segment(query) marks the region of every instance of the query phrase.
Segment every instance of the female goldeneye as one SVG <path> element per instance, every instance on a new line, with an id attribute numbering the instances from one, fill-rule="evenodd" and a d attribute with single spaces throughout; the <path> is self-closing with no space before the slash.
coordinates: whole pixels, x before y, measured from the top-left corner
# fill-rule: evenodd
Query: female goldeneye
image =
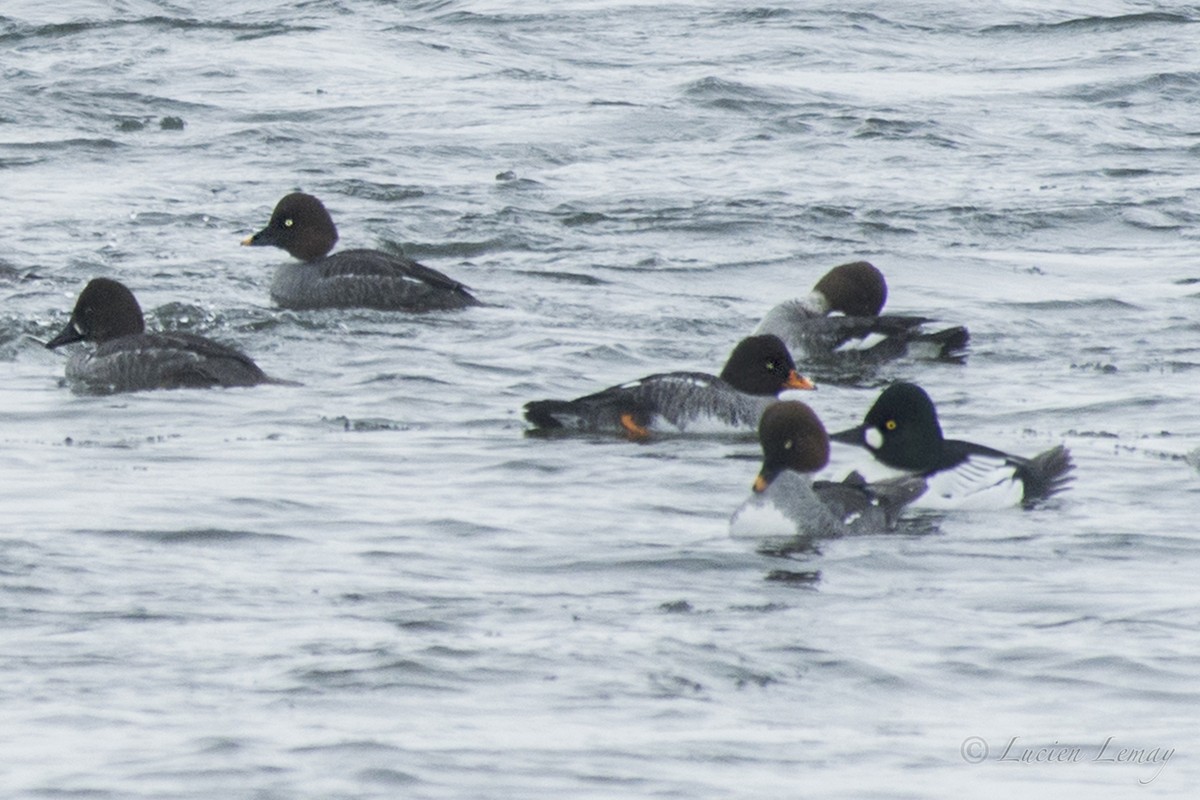
<path id="1" fill-rule="evenodd" d="M 479 304 L 464 285 L 433 269 L 405 257 L 368 249 L 354 249 L 328 254 L 339 238 L 333 220 L 320 200 L 309 194 L 291 193 L 278 202 L 266 227 L 241 242 L 247 246 L 275 246 L 283 249 L 303 263 L 282 265 L 276 272 L 271 287 L 271 297 L 281 307 L 291 309 L 338 308 L 367 308 L 385 310 L 425 311 L 458 309 Z"/>
<path id="2" fill-rule="evenodd" d="M 615 432 L 642 439 L 654 431 L 694 432 L 753 431 L 764 409 L 785 389 L 815 389 L 812 381 L 799 375 L 787 348 L 775 336 L 753 336 L 742 340 L 734 349 L 719 377 L 697 372 L 678 372 L 652 375 L 573 400 L 547 400 L 530 402 L 524 406 L 525 418 L 541 429 L 562 429 L 581 432 Z"/>
<path id="3" fill-rule="evenodd" d="M 158 389 L 225 387 L 238 387 L 277 382 L 270 378 L 249 358 L 235 349 L 202 337 L 185 333 L 145 333 L 142 310 L 130 290 L 117 280 L 97 278 L 90 281 L 79 296 L 69 321 L 62 331 L 45 346 L 50 349 L 78 341 L 96 342 L 96 349 L 74 353 L 66 364 L 66 378 L 76 393 L 101 394 Z"/>
<path id="4" fill-rule="evenodd" d="M 933 402 L 923 389 L 911 383 L 898 382 L 885 389 L 868 412 L 861 425 L 833 434 L 831 440 L 863 447 L 891 474 L 918 474 L 926 479 L 928 489 L 914 504 L 918 506 L 941 509 L 997 509 L 1019 504 L 1028 507 L 1065 489 L 1072 478 L 1073 465 L 1067 448 L 1060 445 L 1031 458 L 1020 457 L 975 443 L 944 438 Z"/>
<path id="5" fill-rule="evenodd" d="M 808 360 L 855 365 L 877 363 L 908 356 L 942 360 L 961 360 L 969 338 L 968 329 L 959 326 L 928 332 L 921 329 L 932 320 L 917 316 L 879 315 L 887 299 L 887 287 L 883 274 L 869 262 L 859 261 L 834 267 L 817 282 L 808 296 L 779 304 L 768 311 L 754 333 L 777 335 L 797 354 Z"/>
<path id="6" fill-rule="evenodd" d="M 924 481 L 915 475 L 870 485 L 855 474 L 839 484 L 826 481 L 813 482 L 810 476 L 828 464 L 830 445 L 826 430 L 817 415 L 805 404 L 795 401 L 780 401 L 764 410 L 758 429 L 763 455 L 762 467 L 753 484 L 753 494 L 734 513 L 729 523 L 732 536 L 753 538 L 762 543 L 781 543 L 799 537 L 823 538 L 855 533 L 877 533 L 892 529 L 901 510 L 924 490 Z"/>

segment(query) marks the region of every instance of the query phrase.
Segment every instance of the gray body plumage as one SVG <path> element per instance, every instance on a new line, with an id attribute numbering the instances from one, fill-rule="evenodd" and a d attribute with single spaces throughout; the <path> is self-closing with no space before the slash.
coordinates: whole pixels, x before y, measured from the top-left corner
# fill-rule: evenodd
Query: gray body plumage
<path id="1" fill-rule="evenodd" d="M 813 481 L 796 471 L 785 471 L 773 479 L 763 492 L 753 494 L 733 514 L 730 524 L 732 534 L 777 543 L 792 538 L 828 538 L 846 535 L 882 533 L 894 529 L 899 512 L 925 490 L 924 480 L 914 476 L 867 484 L 855 473 L 841 482 Z"/>
<path id="2" fill-rule="evenodd" d="M 273 382 L 251 359 L 234 349 L 201 337 L 182 333 L 152 333 L 127 335 L 101 343 L 94 350 L 75 352 L 68 361 L 65 375 L 74 392 L 84 394 L 104 394 L 159 389 L 225 387 L 242 387 Z"/>
<path id="3" fill-rule="evenodd" d="M 764 544 L 782 543 L 797 538 L 830 538 L 846 534 L 846 527 L 817 495 L 809 478 L 796 472 L 788 471 L 777 476 L 764 491 L 752 494 L 733 514 L 730 521 L 730 533 L 736 537 L 752 538 Z"/>
<path id="4" fill-rule="evenodd" d="M 755 334 L 772 334 L 781 338 L 793 353 L 810 361 L 850 361 L 879 362 L 910 356 L 933 358 L 948 358 L 960 353 L 967 340 L 966 329 L 956 327 L 926 334 L 921 327 L 930 321 L 924 317 L 895 315 L 873 316 L 828 316 L 814 307 L 812 300 L 797 299 L 778 304 L 769 310 L 755 330 Z"/>
<path id="5" fill-rule="evenodd" d="M 622 415 L 629 415 L 640 425 L 649 429 L 686 432 L 754 431 L 766 407 L 775 401 L 774 397 L 749 395 L 735 389 L 719 377 L 698 372 L 675 372 L 655 375 L 609 388 L 591 395 L 568 401 L 545 400 L 526 404 L 526 415 L 538 425 L 587 432 L 607 432 L 620 429 Z"/>
<path id="6" fill-rule="evenodd" d="M 407 258 L 369 249 L 350 249 L 309 261 L 281 265 L 275 273 L 271 288 L 271 297 L 281 307 L 298 310 L 321 308 L 370 308 L 384 310 L 432 311 L 465 308 L 479 303 L 463 285 L 437 271 Z"/>

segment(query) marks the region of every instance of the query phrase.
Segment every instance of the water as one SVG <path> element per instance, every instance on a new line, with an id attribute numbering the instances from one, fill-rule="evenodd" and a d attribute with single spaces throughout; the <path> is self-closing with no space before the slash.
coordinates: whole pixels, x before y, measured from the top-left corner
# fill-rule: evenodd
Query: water
<path id="1" fill-rule="evenodd" d="M 1198 219 L 1195 6 L 1104 1 L 1079 12 L 1047 5 L 634 3 L 239 3 L 9 3 L 1 16 L 0 166 L 9 198 L 0 225 L 0 356 L 3 669 L 0 786 L 6 796 L 187 797 L 917 797 L 1019 792 L 1029 796 L 1185 795 L 1195 785 L 1200 664 L 1194 462 Z M 889 275 L 892 308 L 969 325 L 974 346 L 966 366 L 892 367 L 876 379 L 915 378 L 938 400 L 948 432 L 1023 454 L 1066 442 L 1079 465 L 1075 488 L 1046 509 L 922 518 L 904 534 L 837 541 L 783 562 L 729 541 L 726 524 L 757 470 L 753 442 L 526 439 L 518 410 L 527 399 L 575 395 L 668 368 L 714 370 L 772 303 L 804 293 L 827 267 L 864 257 Z M 78 398 L 59 385 L 65 358 L 39 346 L 60 327 L 83 284 L 98 274 L 129 283 L 155 326 L 191 330 L 239 344 L 269 373 L 305 386 Z M 266 287 L 283 254 L 237 247 L 293 188 L 324 198 L 348 246 L 395 247 L 469 284 L 489 307 L 418 317 L 367 312 L 290 313 L 271 308 Z M 826 384 L 809 399 L 832 429 L 857 421 L 877 390 Z M 1022 751 L 1067 753 L 1066 763 L 1021 763 Z M 1143 764 L 1103 762 L 1119 748 L 1142 750 Z"/>

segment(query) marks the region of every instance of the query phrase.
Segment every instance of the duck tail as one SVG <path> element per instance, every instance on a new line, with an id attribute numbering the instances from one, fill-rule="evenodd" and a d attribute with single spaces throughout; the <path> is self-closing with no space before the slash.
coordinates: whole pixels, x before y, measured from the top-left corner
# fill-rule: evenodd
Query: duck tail
<path id="1" fill-rule="evenodd" d="M 526 420 L 533 424 L 536 428 L 550 430 L 566 428 L 564 420 L 568 418 L 573 418 L 578 415 L 573 411 L 572 401 L 550 400 L 528 402 L 524 407 L 524 415 Z"/>
<path id="2" fill-rule="evenodd" d="M 1059 445 L 1028 460 L 1022 469 L 1025 487 L 1023 505 L 1028 508 L 1040 501 L 1053 496 L 1065 490 L 1074 479 L 1072 473 L 1074 466 L 1069 450 L 1063 445 Z"/>
<path id="3" fill-rule="evenodd" d="M 922 334 L 916 339 L 929 349 L 930 353 L 929 358 L 936 360 L 949 361 L 961 363 L 966 360 L 966 351 L 970 337 L 967 328 L 963 326 L 955 326 L 938 331 Z"/>

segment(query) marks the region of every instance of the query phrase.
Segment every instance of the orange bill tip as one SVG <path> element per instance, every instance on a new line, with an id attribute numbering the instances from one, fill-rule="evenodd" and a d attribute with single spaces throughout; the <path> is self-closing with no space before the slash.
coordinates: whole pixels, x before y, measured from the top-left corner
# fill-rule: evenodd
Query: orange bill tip
<path id="1" fill-rule="evenodd" d="M 768 482 L 762 474 L 759 474 L 754 481 L 752 488 L 755 493 L 761 493 L 767 489 Z"/>
<path id="2" fill-rule="evenodd" d="M 242 246 L 248 246 L 252 245 L 253 235 L 251 235 L 240 241 Z"/>
<path id="3" fill-rule="evenodd" d="M 795 370 L 791 370 L 785 383 L 786 387 L 791 389 L 806 390 L 814 390 L 818 387 L 808 378 L 801 375 Z"/>

